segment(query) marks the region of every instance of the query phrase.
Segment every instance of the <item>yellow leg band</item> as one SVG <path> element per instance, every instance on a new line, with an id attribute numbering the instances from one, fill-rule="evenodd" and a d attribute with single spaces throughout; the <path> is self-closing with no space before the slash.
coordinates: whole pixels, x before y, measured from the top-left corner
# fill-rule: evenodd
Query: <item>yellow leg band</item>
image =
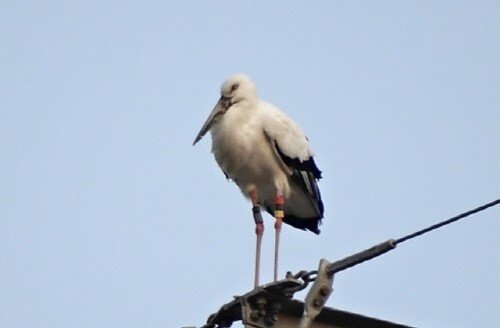
<path id="1" fill-rule="evenodd" d="M 282 210 L 275 210 L 274 213 L 275 217 L 278 218 L 283 218 L 284 216 L 284 211 Z"/>

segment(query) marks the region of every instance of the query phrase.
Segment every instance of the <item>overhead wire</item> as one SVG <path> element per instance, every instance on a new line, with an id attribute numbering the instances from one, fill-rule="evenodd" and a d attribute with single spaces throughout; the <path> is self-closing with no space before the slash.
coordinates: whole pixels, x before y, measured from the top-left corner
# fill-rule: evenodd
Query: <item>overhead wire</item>
<path id="1" fill-rule="evenodd" d="M 471 215 L 485 210 L 496 205 L 500 204 L 500 199 L 498 199 L 480 206 L 474 209 L 465 212 L 453 217 L 440 222 L 397 239 L 391 239 L 373 246 L 372 247 L 339 260 L 329 264 L 327 270 L 328 274 L 332 275 L 338 272 L 342 271 L 379 256 L 387 252 L 396 248 L 397 244 L 399 244 L 435 230 L 452 223 L 458 221 Z M 314 281 L 315 279 L 311 277 L 317 274 L 317 269 L 309 272 L 305 271 L 298 272 L 300 276 L 306 276 L 305 282 Z M 305 288 L 304 285 L 301 289 Z"/>
<path id="2" fill-rule="evenodd" d="M 458 215 L 425 228 L 395 240 L 394 243 L 395 245 L 417 237 L 452 223 L 460 220 L 471 215 L 482 211 L 499 204 L 500 203 L 500 199 L 498 199 Z"/>

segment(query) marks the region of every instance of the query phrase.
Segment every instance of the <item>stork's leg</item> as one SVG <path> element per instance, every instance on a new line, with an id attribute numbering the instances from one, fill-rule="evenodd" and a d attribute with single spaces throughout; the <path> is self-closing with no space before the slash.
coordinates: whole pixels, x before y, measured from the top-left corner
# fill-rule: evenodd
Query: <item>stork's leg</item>
<path id="1" fill-rule="evenodd" d="M 249 193 L 250 198 L 253 206 L 252 210 L 254 219 L 256 226 L 255 230 L 256 236 L 256 244 L 255 267 L 255 272 L 254 285 L 255 289 L 259 284 L 260 268 L 260 260 L 261 250 L 262 236 L 264 231 L 264 227 L 260 207 L 258 203 L 257 193 L 255 189 L 252 189 Z"/>
<path id="2" fill-rule="evenodd" d="M 275 246 L 274 269 L 274 281 L 277 281 L 278 273 L 278 260 L 279 252 L 280 234 L 282 225 L 282 221 L 284 217 L 284 209 L 283 211 L 284 203 L 284 197 L 278 192 L 275 198 L 275 220 L 276 218 L 275 225 Z"/>

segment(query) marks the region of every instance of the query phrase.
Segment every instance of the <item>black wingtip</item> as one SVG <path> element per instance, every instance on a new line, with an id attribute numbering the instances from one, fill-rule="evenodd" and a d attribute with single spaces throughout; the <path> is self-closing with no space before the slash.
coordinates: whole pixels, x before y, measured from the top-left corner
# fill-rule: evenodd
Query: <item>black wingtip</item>
<path id="1" fill-rule="evenodd" d="M 285 215 L 285 216 L 282 221 L 296 228 L 304 230 L 308 230 L 312 232 L 317 235 L 321 234 L 321 230 L 317 227 L 321 223 L 322 219 L 318 217 L 308 218 L 298 218 L 294 216 L 289 216 Z"/>

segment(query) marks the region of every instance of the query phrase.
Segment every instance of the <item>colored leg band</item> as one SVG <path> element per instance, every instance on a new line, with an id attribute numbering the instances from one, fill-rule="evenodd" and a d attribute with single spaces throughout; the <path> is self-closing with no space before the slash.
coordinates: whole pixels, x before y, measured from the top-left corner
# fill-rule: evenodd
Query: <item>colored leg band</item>
<path id="1" fill-rule="evenodd" d="M 263 223 L 263 219 L 261 213 L 260 206 L 253 206 L 252 210 L 255 223 L 257 224 L 261 224 Z"/>
<path id="2" fill-rule="evenodd" d="M 284 212 L 285 211 L 281 210 L 276 209 L 274 212 L 275 219 L 276 218 L 283 218 L 284 216 Z"/>
<path id="3" fill-rule="evenodd" d="M 284 212 L 283 208 L 284 202 L 284 198 L 285 197 L 277 195 L 279 196 L 276 196 L 274 201 L 275 205 L 275 209 L 274 214 L 275 218 L 283 218 L 284 216 Z"/>
<path id="4" fill-rule="evenodd" d="M 284 203 L 284 197 L 282 196 L 276 196 L 274 201 L 275 203 L 275 205 L 283 205 Z"/>

